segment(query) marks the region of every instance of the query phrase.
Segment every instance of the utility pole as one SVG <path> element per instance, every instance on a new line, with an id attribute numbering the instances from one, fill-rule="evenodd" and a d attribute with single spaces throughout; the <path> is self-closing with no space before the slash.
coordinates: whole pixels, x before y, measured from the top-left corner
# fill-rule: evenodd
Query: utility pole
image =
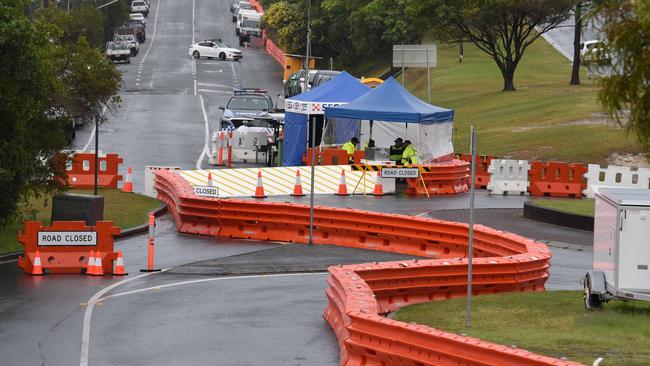
<path id="1" fill-rule="evenodd" d="M 315 128 L 316 130 L 315 119 L 309 114 L 307 115 L 308 121 L 308 125 L 311 129 L 311 146 L 312 150 L 311 157 L 311 166 L 310 189 L 310 206 L 309 229 L 309 245 L 313 245 L 314 208 L 314 198 L 315 176 L 315 161 L 316 157 L 315 148 L 315 135 L 316 137 Z M 309 81 L 309 63 L 311 55 L 311 44 L 310 37 L 311 39 L 310 18 L 311 0 L 308 0 L 307 15 L 307 29 L 306 52 L 306 60 L 307 60 L 305 68 L 306 71 L 305 76 L 305 92 Z"/>

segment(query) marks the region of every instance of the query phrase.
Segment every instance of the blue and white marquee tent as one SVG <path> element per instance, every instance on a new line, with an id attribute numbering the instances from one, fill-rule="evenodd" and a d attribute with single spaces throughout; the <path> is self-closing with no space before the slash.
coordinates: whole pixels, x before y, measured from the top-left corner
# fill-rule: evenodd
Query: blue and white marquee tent
<path id="1" fill-rule="evenodd" d="M 285 100 L 285 116 L 283 153 L 282 166 L 295 166 L 301 164 L 301 157 L 305 154 L 308 140 L 308 115 L 323 115 L 325 108 L 342 105 L 355 100 L 369 92 L 371 89 L 346 72 L 342 72 L 335 78 L 307 92 L 297 95 Z M 359 134 L 359 126 L 356 120 L 351 120 L 344 118 L 337 118 L 337 122 L 332 125 L 337 131 L 335 140 L 330 143 L 342 143 Z"/>
<path id="2" fill-rule="evenodd" d="M 418 162 L 424 163 L 453 154 L 452 138 L 454 110 L 428 104 L 415 97 L 392 77 L 371 91 L 352 102 L 345 105 L 326 107 L 325 112 L 325 118 L 345 118 L 363 121 L 372 121 L 372 138 L 377 146 L 390 146 L 395 138 L 401 137 L 405 140 L 411 140 L 417 148 L 418 154 Z M 362 123 L 361 130 L 361 145 L 370 137 L 370 123 Z"/>

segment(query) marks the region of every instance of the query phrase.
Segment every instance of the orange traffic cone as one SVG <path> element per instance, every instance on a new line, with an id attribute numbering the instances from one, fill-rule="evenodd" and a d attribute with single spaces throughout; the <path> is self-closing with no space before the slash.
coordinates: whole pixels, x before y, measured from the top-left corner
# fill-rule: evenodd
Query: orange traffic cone
<path id="1" fill-rule="evenodd" d="M 96 254 L 95 261 L 94 270 L 93 275 L 102 276 L 104 275 L 102 261 L 101 252 L 98 251 Z"/>
<path id="2" fill-rule="evenodd" d="M 209 172 L 208 175 L 207 185 L 209 186 L 213 186 L 213 182 L 211 172 Z"/>
<path id="3" fill-rule="evenodd" d="M 95 256 L 94 251 L 91 250 L 88 258 L 86 270 L 86 274 L 89 275 L 94 275 L 95 269 L 94 271 L 95 265 Z"/>
<path id="4" fill-rule="evenodd" d="M 306 196 L 303 192 L 301 181 L 300 171 L 298 168 L 296 171 L 296 178 L 293 192 L 291 196 L 297 197 Z"/>
<path id="5" fill-rule="evenodd" d="M 376 196 L 382 196 L 384 195 L 382 182 L 381 171 L 378 171 L 376 177 L 376 178 L 373 195 Z"/>
<path id="6" fill-rule="evenodd" d="M 124 264 L 123 259 L 122 252 L 118 251 L 117 259 L 116 260 L 115 269 L 113 273 L 115 275 L 126 275 L 129 274 L 125 272 Z"/>
<path id="7" fill-rule="evenodd" d="M 268 197 L 265 194 L 263 186 L 262 175 L 261 171 L 258 171 L 258 175 L 256 189 L 255 194 L 252 198 L 264 198 Z"/>
<path id="8" fill-rule="evenodd" d="M 33 264 L 32 275 L 43 275 L 42 264 L 39 251 L 36 251 Z"/>
<path id="9" fill-rule="evenodd" d="M 345 171 L 346 170 L 342 169 L 341 174 L 339 186 L 338 191 L 336 194 L 336 195 L 343 196 L 348 196 L 346 180 L 345 175 Z"/>
<path id="10" fill-rule="evenodd" d="M 132 193 L 133 191 L 132 178 L 132 168 L 128 166 L 126 179 L 123 184 L 123 188 L 122 191 L 126 193 Z"/>

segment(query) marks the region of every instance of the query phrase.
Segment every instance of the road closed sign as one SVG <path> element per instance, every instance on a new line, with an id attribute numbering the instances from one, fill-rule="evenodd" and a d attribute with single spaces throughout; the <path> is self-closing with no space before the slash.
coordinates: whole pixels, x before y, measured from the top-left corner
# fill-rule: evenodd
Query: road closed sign
<path id="1" fill-rule="evenodd" d="M 384 167 L 381 171 L 382 178 L 419 178 L 419 168 L 388 168 Z"/>
<path id="2" fill-rule="evenodd" d="M 219 196 L 219 188 L 214 186 L 194 186 L 194 192 L 197 196 L 206 197 L 218 198 Z"/>
<path id="3" fill-rule="evenodd" d="M 38 234 L 38 238 L 37 245 L 42 246 L 97 246 L 97 232 L 71 231 L 40 231 Z"/>

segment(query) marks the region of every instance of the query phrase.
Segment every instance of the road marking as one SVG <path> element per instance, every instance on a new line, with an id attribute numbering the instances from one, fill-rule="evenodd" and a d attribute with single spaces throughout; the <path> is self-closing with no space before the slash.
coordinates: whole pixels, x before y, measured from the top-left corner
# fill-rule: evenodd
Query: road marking
<path id="1" fill-rule="evenodd" d="M 199 158 L 196 164 L 196 169 L 199 170 L 201 169 L 201 164 L 205 156 L 209 154 L 209 124 L 207 114 L 205 108 L 203 97 L 200 93 L 199 95 L 202 112 L 203 113 L 205 130 L 205 140 L 203 149 Z"/>
<path id="2" fill-rule="evenodd" d="M 81 151 L 81 152 L 85 152 L 86 151 L 93 140 L 94 136 L 96 132 L 95 129 L 96 129 L 96 125 L 94 125 L 93 129 L 90 136 L 88 140 Z M 107 108 L 107 107 L 105 104 L 101 112 L 102 116 L 105 112 Z"/>
<path id="3" fill-rule="evenodd" d="M 215 87 L 219 88 L 223 88 L 231 90 L 231 91 L 235 89 L 235 88 L 229 85 L 218 84 L 204 83 L 199 82 L 198 85 L 201 86 Z"/>
<path id="4" fill-rule="evenodd" d="M 104 297 L 101 298 L 101 302 L 109 299 L 155 290 L 160 290 L 164 288 L 207 282 L 243 279 L 271 278 L 278 277 L 302 276 L 327 275 L 330 273 L 326 271 L 321 272 L 301 273 L 287 273 L 279 274 L 261 275 L 217 277 L 186 281 L 153 286 L 145 288 L 122 292 Z"/>
<path id="5" fill-rule="evenodd" d="M 194 89 L 193 87 L 194 92 L 194 96 L 197 96 L 197 81 L 195 78 L 193 81 L 193 85 Z"/>
<path id="6" fill-rule="evenodd" d="M 106 293 L 117 287 L 132 281 L 157 273 L 158 272 L 149 272 L 151 273 L 146 273 L 114 283 L 106 287 L 99 291 L 88 300 L 84 315 L 82 329 L 82 333 L 80 357 L 80 366 L 88 366 L 89 348 L 90 324 L 94 305 L 99 302 L 100 297 Z M 165 271 L 169 270 L 169 268 L 162 270 Z"/>
<path id="7" fill-rule="evenodd" d="M 156 9 L 156 13 L 154 21 L 153 32 L 149 46 L 142 59 L 139 63 L 141 65 L 144 63 L 152 47 L 155 40 L 157 24 L 157 21 L 159 13 L 159 6 L 162 1 L 163 0 L 158 0 L 157 2 Z"/>
<path id="8" fill-rule="evenodd" d="M 196 43 L 195 42 L 195 0 L 193 0 L 192 3 L 192 44 Z"/>
<path id="9" fill-rule="evenodd" d="M 196 89 L 196 82 L 195 85 L 195 96 L 196 94 L 196 90 L 200 91 L 198 92 L 210 93 L 225 94 L 229 95 L 233 93 L 232 92 L 221 90 L 203 89 Z"/>
<path id="10" fill-rule="evenodd" d="M 17 257 L 16 259 L 13 259 L 4 261 L 0 261 L 0 265 L 9 263 L 13 263 L 18 261 Z"/>

